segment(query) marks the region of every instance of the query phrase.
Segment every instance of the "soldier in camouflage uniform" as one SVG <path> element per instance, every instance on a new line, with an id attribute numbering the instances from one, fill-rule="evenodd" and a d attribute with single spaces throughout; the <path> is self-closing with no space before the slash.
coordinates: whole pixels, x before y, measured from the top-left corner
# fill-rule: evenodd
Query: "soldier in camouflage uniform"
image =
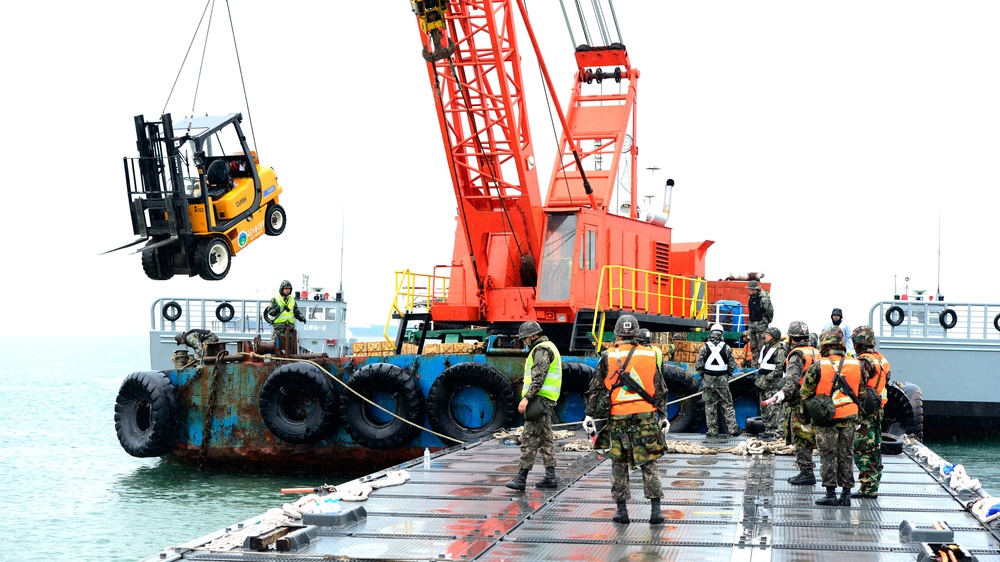
<path id="1" fill-rule="evenodd" d="M 595 448 L 609 448 L 612 461 L 611 490 L 618 509 L 612 520 L 626 525 L 630 522 L 626 503 L 631 497 L 629 486 L 629 468 L 639 468 L 642 474 L 644 495 L 651 503 L 651 524 L 662 524 L 664 519 L 661 509 L 662 485 L 655 461 L 665 453 L 663 433 L 669 429 L 669 422 L 657 412 L 665 412 L 667 388 L 656 362 L 656 355 L 651 348 L 637 344 L 639 326 L 634 316 L 622 315 L 617 321 L 614 332 L 617 337 L 612 346 L 601 357 L 586 396 L 586 414 L 584 428 L 591 431 L 594 417 L 608 417 L 609 421 L 596 437 Z"/>
<path id="2" fill-rule="evenodd" d="M 854 461 L 859 471 L 858 479 L 860 484 L 859 491 L 851 494 L 851 498 L 877 498 L 883 467 L 881 459 L 881 428 L 883 416 L 883 408 L 887 400 L 886 388 L 891 375 L 890 366 L 884 355 L 874 349 L 876 344 L 874 332 L 866 325 L 855 328 L 851 336 L 861 367 L 865 393 L 874 392 L 880 397 L 880 406 L 876 412 L 867 415 L 859 411 L 859 423 L 855 440 Z"/>
<path id="3" fill-rule="evenodd" d="M 772 326 L 767 329 L 765 336 L 765 345 L 762 349 L 757 359 L 759 370 L 755 378 L 755 382 L 763 401 L 774 395 L 783 387 L 784 366 L 786 359 L 786 352 L 782 343 L 780 329 Z M 785 441 L 785 407 L 780 404 L 770 404 L 762 407 L 762 417 L 766 428 L 762 438 L 772 438 L 777 437 Z"/>
<path id="4" fill-rule="evenodd" d="M 694 366 L 695 371 L 701 376 L 708 437 L 717 437 L 719 433 L 718 412 L 721 407 L 728 431 L 735 437 L 740 434 L 736 420 L 732 397 L 729 387 L 729 378 L 736 368 L 736 361 L 730 348 L 723 339 L 723 328 L 719 323 L 711 326 L 709 338 L 700 351 Z"/>
<path id="5" fill-rule="evenodd" d="M 814 502 L 818 505 L 833 506 L 851 506 L 850 491 L 854 483 L 853 468 L 855 429 L 859 408 L 856 399 L 863 386 L 861 368 L 857 358 L 847 357 L 842 330 L 834 326 L 820 334 L 820 346 L 821 360 L 810 366 L 800 390 L 800 398 L 803 402 L 820 394 L 826 394 L 831 397 L 835 410 L 832 422 L 822 425 L 816 424 L 816 440 L 821 460 L 821 474 L 826 496 Z M 838 484 L 842 490 L 839 499 L 836 494 Z M 840 386 L 835 381 L 838 375 L 841 380 Z M 845 383 L 849 389 L 842 388 Z"/>
<path id="6" fill-rule="evenodd" d="M 217 343 L 219 342 L 218 337 L 209 330 L 203 329 L 191 329 L 186 332 L 175 335 L 175 340 L 178 345 L 185 345 L 193 350 L 195 360 L 199 362 L 203 360 L 206 345 Z"/>
<path id="7" fill-rule="evenodd" d="M 751 353 L 753 367 L 757 367 L 757 358 L 764 344 L 765 333 L 773 318 L 774 310 L 768 293 L 762 290 L 759 282 L 754 279 L 749 281 L 747 288 L 749 293 L 748 302 L 749 313 L 746 334 Z"/>
<path id="8" fill-rule="evenodd" d="M 816 481 L 814 473 L 813 449 L 816 447 L 815 432 L 799 398 L 799 392 L 807 370 L 819 357 L 819 351 L 809 343 L 809 329 L 804 321 L 792 321 L 789 326 L 788 333 L 790 349 L 786 357 L 783 385 L 779 391 L 763 402 L 764 407 L 783 403 L 787 405 L 786 416 L 787 424 L 786 443 L 795 444 L 796 464 L 801 472 L 787 480 L 794 485 L 814 485 Z"/>
<path id="9" fill-rule="evenodd" d="M 537 454 L 541 455 L 545 469 L 545 477 L 535 485 L 542 488 L 557 488 L 556 470 L 556 458 L 554 450 L 554 438 L 551 421 L 553 412 L 561 391 L 561 381 L 562 375 L 561 358 L 557 348 L 542 332 L 540 325 L 533 321 L 526 321 L 520 327 L 518 336 L 531 350 L 525 362 L 522 397 L 517 410 L 524 415 L 530 400 L 538 395 L 543 404 L 544 412 L 539 418 L 525 421 L 521 436 L 521 452 L 518 475 L 510 482 L 505 485 L 509 488 L 523 491 L 526 486 L 526 478 L 534 463 Z"/>

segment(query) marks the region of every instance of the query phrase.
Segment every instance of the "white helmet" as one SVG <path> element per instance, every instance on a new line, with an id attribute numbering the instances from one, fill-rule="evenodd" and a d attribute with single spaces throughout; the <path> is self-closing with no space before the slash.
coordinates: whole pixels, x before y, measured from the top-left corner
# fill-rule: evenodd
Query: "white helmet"
<path id="1" fill-rule="evenodd" d="M 721 324 L 717 323 L 716 323 L 711 326 L 710 331 L 714 331 L 723 332 L 724 330 Z"/>

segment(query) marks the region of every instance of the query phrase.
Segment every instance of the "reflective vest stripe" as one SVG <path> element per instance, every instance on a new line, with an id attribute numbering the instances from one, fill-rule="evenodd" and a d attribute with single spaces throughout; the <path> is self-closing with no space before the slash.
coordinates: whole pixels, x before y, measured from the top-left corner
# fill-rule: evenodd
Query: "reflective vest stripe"
<path id="1" fill-rule="evenodd" d="M 525 362 L 523 382 L 522 397 L 523 398 L 531 384 L 532 380 L 532 369 L 534 365 L 534 351 L 540 347 L 543 347 L 551 352 L 553 356 L 541 388 L 537 394 L 554 402 L 558 401 L 561 391 L 562 369 L 561 358 L 559 352 L 554 343 L 550 341 L 544 341 L 538 343 L 530 352 Z"/>
<path id="2" fill-rule="evenodd" d="M 876 369 L 877 374 L 876 378 L 867 381 L 867 386 L 875 390 L 880 395 L 883 408 L 887 402 L 887 391 L 886 387 L 890 365 L 884 355 L 879 352 L 873 351 L 863 353 L 859 356 L 867 359 L 872 362 Z"/>
<path id="3" fill-rule="evenodd" d="M 728 371 L 728 365 L 722 356 L 722 351 L 725 346 L 725 342 L 712 343 L 714 342 L 706 342 L 706 346 L 709 350 L 709 356 L 706 360 L 704 367 L 706 371 L 721 372 Z"/>
<path id="4" fill-rule="evenodd" d="M 799 381 L 800 387 L 804 382 L 806 373 L 811 365 L 818 360 L 819 354 L 818 350 L 810 346 L 802 346 L 793 349 L 788 355 L 785 365 L 787 370 L 792 355 L 796 352 L 801 352 L 804 364 L 802 368 L 802 375 Z"/>
<path id="5" fill-rule="evenodd" d="M 295 297 L 293 295 L 289 295 L 286 302 L 286 298 L 279 294 L 277 298 L 278 305 L 281 305 L 281 310 L 273 322 L 273 324 L 288 323 L 293 323 L 295 320 L 294 313 L 296 305 Z"/>
<path id="6" fill-rule="evenodd" d="M 772 359 L 776 353 L 777 349 L 776 347 L 766 347 L 761 349 L 758 360 L 759 368 L 759 372 L 763 374 L 770 374 L 775 370 L 776 366 Z"/>

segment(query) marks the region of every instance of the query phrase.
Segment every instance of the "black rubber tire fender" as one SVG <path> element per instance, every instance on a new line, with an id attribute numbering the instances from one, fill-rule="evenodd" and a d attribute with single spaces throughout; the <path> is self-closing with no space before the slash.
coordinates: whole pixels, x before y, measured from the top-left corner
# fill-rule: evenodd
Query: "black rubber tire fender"
<path id="1" fill-rule="evenodd" d="M 1000 331 L 1000 314 L 997 314 L 994 318 L 993 322 L 994 328 L 998 331 Z"/>
<path id="2" fill-rule="evenodd" d="M 555 408 L 556 418 L 556 423 L 563 423 L 582 422 L 584 418 L 574 419 L 566 419 L 565 408 L 568 401 L 572 397 L 579 398 L 585 405 L 585 396 L 589 388 L 592 376 L 595 372 L 594 368 L 584 363 L 569 361 L 562 363 L 562 382 L 559 399 Z"/>
<path id="3" fill-rule="evenodd" d="M 452 366 L 444 370 L 431 385 L 427 397 L 427 410 L 429 424 L 434 431 L 465 442 L 489 436 L 501 428 L 517 426 L 516 399 L 513 384 L 498 370 L 485 364 L 470 362 L 464 362 Z M 455 393 L 465 387 L 478 387 L 488 394 L 493 405 L 494 415 L 480 427 L 472 428 L 462 425 L 453 415 L 453 400 Z"/>
<path id="4" fill-rule="evenodd" d="M 363 366 L 351 376 L 346 383 L 350 388 L 369 399 L 377 392 L 389 392 L 395 401 L 395 415 L 414 423 L 416 427 L 394 417 L 386 424 L 372 418 L 368 412 L 369 404 L 350 391 L 346 391 L 340 403 L 340 418 L 347 432 L 355 442 L 369 449 L 378 450 L 392 449 L 410 443 L 421 431 L 420 427 L 425 415 L 425 404 L 423 395 L 416 378 L 412 374 L 398 366 L 385 363 L 376 363 Z"/>
<path id="5" fill-rule="evenodd" d="M 162 314 L 165 319 L 171 322 L 177 321 L 182 316 L 182 307 L 175 301 L 169 301 L 162 306 L 161 311 Z"/>
<path id="6" fill-rule="evenodd" d="M 762 417 L 763 416 L 753 416 L 746 418 L 745 427 L 746 432 L 752 435 L 758 435 L 766 431 L 766 426 Z"/>
<path id="7" fill-rule="evenodd" d="M 696 432 L 704 421 L 704 402 L 701 395 L 697 397 L 680 402 L 678 411 L 670 420 L 670 433 L 691 433 Z M 669 391 L 677 398 L 681 398 L 695 394 L 701 390 L 699 382 L 691 375 L 685 371 L 673 365 L 664 365 L 662 371 L 664 379 Z"/>
<path id="8" fill-rule="evenodd" d="M 912 412 L 912 421 L 907 433 L 912 434 L 919 439 L 923 440 L 924 424 L 924 411 L 923 406 L 922 391 L 916 384 L 910 383 L 905 383 L 902 389 L 910 405 Z"/>
<path id="9" fill-rule="evenodd" d="M 119 390 L 114 409 L 115 429 L 122 448 L 130 455 L 141 458 L 161 456 L 170 452 L 177 440 L 179 409 L 176 389 L 168 377 L 162 372 L 149 371 L 133 372 L 125 378 Z"/>
<path id="10" fill-rule="evenodd" d="M 903 323 L 905 316 L 901 307 L 897 305 L 893 305 L 886 311 L 884 316 L 886 321 L 890 326 L 897 327 Z"/>
<path id="11" fill-rule="evenodd" d="M 266 427 L 280 440 L 294 444 L 312 444 L 330 434 L 336 428 L 338 396 L 328 373 L 308 363 L 289 363 L 280 366 L 270 373 L 261 388 L 258 403 L 259 412 Z"/>
<path id="12" fill-rule="evenodd" d="M 225 302 L 218 305 L 215 312 L 217 319 L 221 322 L 225 323 L 231 321 L 235 315 L 235 310 L 232 304 Z"/>
<path id="13" fill-rule="evenodd" d="M 939 323 L 943 328 L 947 330 L 951 329 L 955 327 L 957 323 L 957 313 L 953 309 L 947 308 L 938 315 Z"/>
<path id="14" fill-rule="evenodd" d="M 902 453 L 904 448 L 904 444 L 901 438 L 895 435 L 888 433 L 882 433 L 880 450 L 883 455 L 897 455 Z"/>

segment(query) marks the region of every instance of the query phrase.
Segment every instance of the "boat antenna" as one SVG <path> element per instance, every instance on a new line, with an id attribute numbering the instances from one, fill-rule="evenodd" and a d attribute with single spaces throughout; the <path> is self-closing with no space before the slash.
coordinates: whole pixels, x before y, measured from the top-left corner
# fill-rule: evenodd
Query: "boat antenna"
<path id="1" fill-rule="evenodd" d="M 938 213 L 938 236 L 937 259 L 937 298 L 939 301 L 943 300 L 940 287 L 941 256 L 941 210 L 939 204 Z"/>
<path id="2" fill-rule="evenodd" d="M 340 272 L 340 284 L 338 292 L 338 297 L 342 298 L 343 294 L 343 271 L 344 249 L 344 232 L 345 214 L 346 206 L 342 211 L 342 228 L 341 249 Z"/>

